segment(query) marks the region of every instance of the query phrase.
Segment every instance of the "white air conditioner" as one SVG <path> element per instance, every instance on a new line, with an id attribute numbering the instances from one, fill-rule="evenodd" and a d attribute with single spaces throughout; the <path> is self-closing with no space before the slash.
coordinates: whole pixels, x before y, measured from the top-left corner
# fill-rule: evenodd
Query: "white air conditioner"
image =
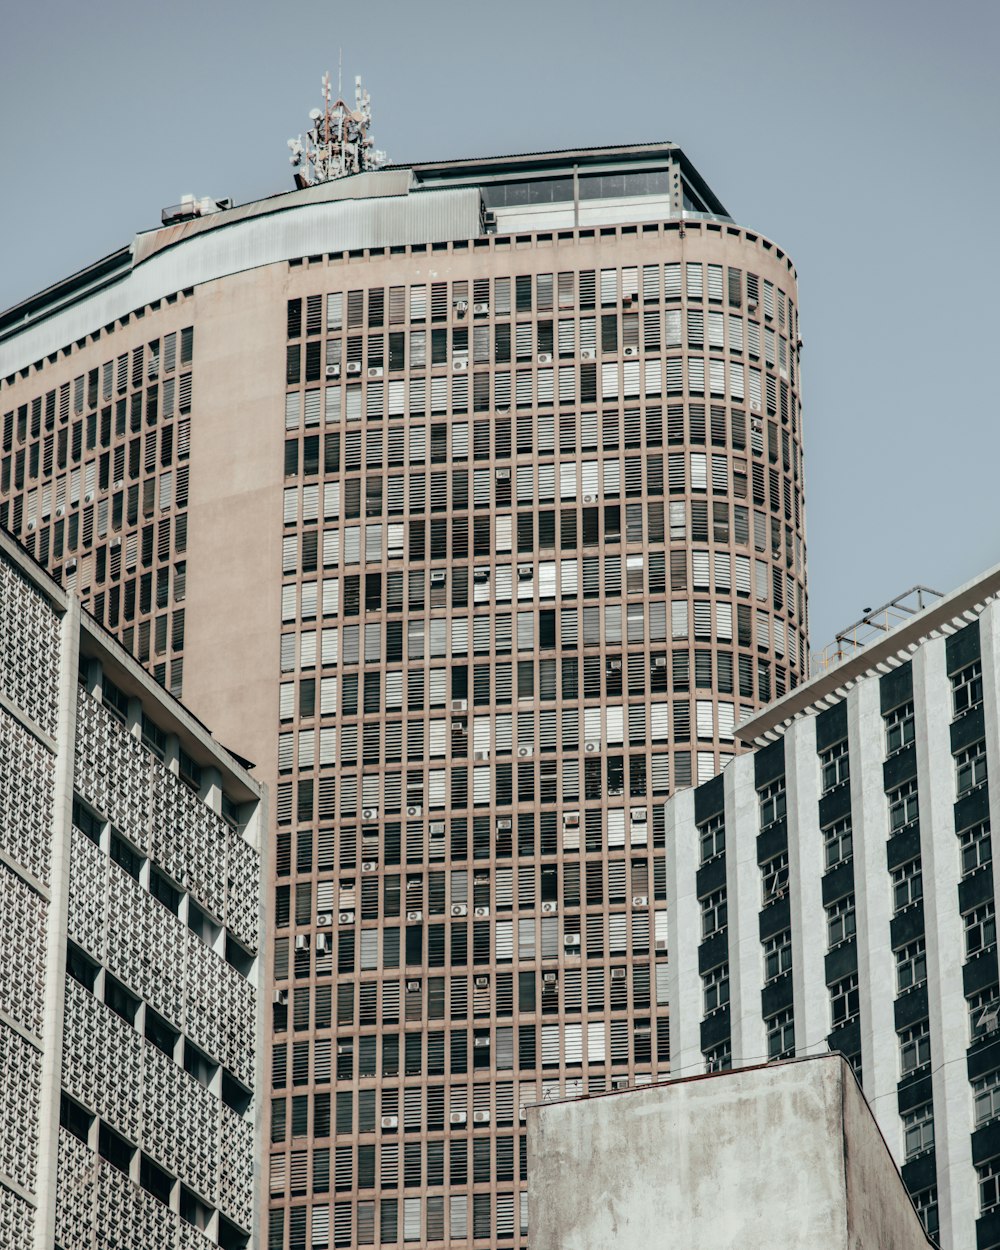
<path id="1" fill-rule="evenodd" d="M 633 358 L 639 356 L 639 350 L 637 346 L 630 346 L 624 346 L 623 353 L 624 357 L 629 358 Z"/>
<path id="2" fill-rule="evenodd" d="M 512 822 L 510 818 L 499 818 L 497 821 L 497 831 L 511 831 L 512 827 Z"/>
<path id="3" fill-rule="evenodd" d="M 551 353 L 544 352 L 537 355 L 537 363 L 541 365 L 548 365 L 552 363 L 553 357 Z"/>
<path id="4" fill-rule="evenodd" d="M 468 370 L 468 359 L 463 357 L 456 357 L 453 362 L 453 369 L 457 372 L 463 372 Z"/>
<path id="5" fill-rule="evenodd" d="M 474 916 L 478 918 L 488 918 L 490 914 L 490 910 L 488 906 L 480 906 L 474 908 Z"/>
<path id="6" fill-rule="evenodd" d="M 454 1111 L 449 1114 L 449 1123 L 455 1125 L 464 1125 L 467 1121 L 467 1116 L 466 1112 L 460 1111 Z"/>
<path id="7" fill-rule="evenodd" d="M 342 925 L 353 924 L 355 920 L 355 912 L 348 910 L 338 913 L 338 923 Z"/>
<path id="8" fill-rule="evenodd" d="M 394 1115 L 381 1116 L 380 1124 L 382 1129 L 394 1129 L 398 1127 L 398 1116 Z"/>
<path id="9" fill-rule="evenodd" d="M 273 1002 L 278 1005 L 287 1005 L 288 1001 L 288 990 L 275 990 L 273 998 Z"/>
<path id="10" fill-rule="evenodd" d="M 467 710 L 467 701 L 459 699 L 460 700 L 452 700 L 450 706 L 452 711 L 459 712 L 463 712 Z"/>
<path id="11" fill-rule="evenodd" d="M 383 377 L 384 373 L 383 367 L 379 366 L 370 366 L 367 371 L 367 377 L 371 379 L 375 379 Z"/>
<path id="12" fill-rule="evenodd" d="M 442 570 L 431 571 L 430 580 L 432 586 L 440 586 L 446 584 L 447 576 L 446 572 Z"/>
<path id="13" fill-rule="evenodd" d="M 479 315 L 484 315 L 489 313 L 489 304 L 484 302 L 474 303 L 473 310 L 474 314 Z"/>
<path id="14" fill-rule="evenodd" d="M 490 757 L 490 753 L 488 749 L 480 750 L 474 751 L 473 757 L 475 761 L 480 762 L 488 761 Z"/>
<path id="15" fill-rule="evenodd" d="M 373 807 L 362 809 L 362 819 L 365 821 L 377 821 L 379 813 L 378 808 Z"/>
<path id="16" fill-rule="evenodd" d="M 600 743 L 596 741 L 587 741 L 585 744 L 585 753 L 593 754 L 600 752 Z"/>
<path id="17" fill-rule="evenodd" d="M 454 301 L 454 309 L 459 316 L 463 316 L 467 313 L 469 305 L 467 299 L 458 299 Z"/>
<path id="18" fill-rule="evenodd" d="M 667 951 L 667 940 L 662 938 L 655 940 L 655 951 Z"/>
<path id="19" fill-rule="evenodd" d="M 75 558 L 71 558 L 66 561 L 64 568 L 67 574 L 74 572 L 77 567 L 77 561 Z"/>
<path id="20" fill-rule="evenodd" d="M 630 812 L 631 824 L 643 824 L 647 823 L 647 809 L 643 808 L 633 808 Z"/>
<path id="21" fill-rule="evenodd" d="M 667 666 L 667 661 L 665 656 L 658 656 L 653 658 L 653 667 L 659 669 L 665 669 Z"/>
<path id="22" fill-rule="evenodd" d="M 473 1112 L 473 1122 L 479 1124 L 488 1124 L 491 1118 L 489 1110 L 479 1110 Z"/>
<path id="23" fill-rule="evenodd" d="M 296 935 L 294 944 L 296 952 L 310 949 L 310 942 L 309 935 L 305 934 Z"/>
<path id="24" fill-rule="evenodd" d="M 519 1122 L 526 1122 L 526 1108 L 522 1106 L 519 1109 Z"/>
<path id="25" fill-rule="evenodd" d="M 95 491 L 88 491 L 84 496 L 83 504 L 89 504 L 94 502 L 95 496 Z"/>
<path id="26" fill-rule="evenodd" d="M 324 927 L 332 926 L 333 922 L 333 913 L 319 913 L 317 916 L 317 925 Z"/>
<path id="27" fill-rule="evenodd" d="M 597 498 L 596 494 L 590 493 L 584 493 L 582 496 L 582 501 L 584 504 L 588 504 L 596 502 Z"/>
<path id="28" fill-rule="evenodd" d="M 360 362 L 356 361 L 349 361 L 346 365 L 346 372 L 350 375 L 360 375 L 362 366 Z"/>
<path id="29" fill-rule="evenodd" d="M 626 980 L 627 972 L 625 968 L 612 968 L 610 972 L 610 979 L 613 981 Z"/>
<path id="30" fill-rule="evenodd" d="M 339 378 L 341 373 L 341 368 L 340 364 L 327 364 L 325 371 L 326 378 Z"/>
<path id="31" fill-rule="evenodd" d="M 509 469 L 497 469 L 495 473 L 495 481 L 510 481 L 511 473 Z"/>
<path id="32" fill-rule="evenodd" d="M 760 401 L 756 400 L 751 400 L 750 404 L 750 408 L 752 412 L 761 413 L 761 405 Z"/>
<path id="33" fill-rule="evenodd" d="M 563 816 L 563 828 L 575 827 L 579 827 L 580 821 L 580 812 L 566 812 Z"/>
<path id="34" fill-rule="evenodd" d="M 369 873 L 377 871 L 378 867 L 377 861 L 372 861 L 362 861 L 361 868 L 362 872 Z"/>
<path id="35" fill-rule="evenodd" d="M 467 904 L 459 903 L 455 903 L 451 905 L 450 913 L 452 917 L 460 917 L 467 916 L 468 912 Z"/>
<path id="36" fill-rule="evenodd" d="M 121 536 L 115 535 L 109 541 L 109 548 L 113 550 L 120 548 L 121 544 Z"/>
<path id="37" fill-rule="evenodd" d="M 489 583 L 490 573 L 488 568 L 482 567 L 478 567 L 473 569 L 473 582 L 481 585 Z"/>
<path id="38" fill-rule="evenodd" d="M 580 357 L 581 361 L 592 361 L 596 360 L 596 349 L 590 348 L 584 348 L 580 350 Z"/>
<path id="39" fill-rule="evenodd" d="M 622 672 L 622 659 L 609 659 L 607 663 L 607 672 Z"/>
<path id="40" fill-rule="evenodd" d="M 648 896 L 642 895 L 638 895 L 632 897 L 632 906 L 638 908 L 643 908 L 648 906 Z"/>
<path id="41" fill-rule="evenodd" d="M 752 313 L 756 311 L 758 307 L 758 301 L 752 298 L 748 298 L 748 305 L 747 303 L 748 311 Z"/>
<path id="42" fill-rule="evenodd" d="M 488 1049 L 490 1045 L 490 1039 L 487 1035 L 486 1037 L 476 1037 L 473 1043 L 474 1049 Z M 481 1113 L 477 1111 L 474 1115 L 474 1120 L 476 1120 Z"/>
<path id="43" fill-rule="evenodd" d="M 411 910 L 406 912 L 406 918 L 407 922 L 420 922 L 423 918 L 423 914 L 421 910 Z"/>
<path id="44" fill-rule="evenodd" d="M 474 977 L 474 984 L 476 989 L 485 989 L 489 987 L 489 977 L 484 975 Z"/>
<path id="45" fill-rule="evenodd" d="M 56 519 L 60 519 L 65 516 L 66 510 L 67 509 L 63 506 L 56 507 L 55 514 L 54 514 Z"/>
<path id="46" fill-rule="evenodd" d="M 317 935 L 317 939 L 316 944 L 317 954 L 328 954 L 332 949 L 332 944 L 329 935 L 321 933 Z"/>
<path id="47" fill-rule="evenodd" d="M 520 564 L 517 568 L 518 579 L 522 581 L 532 580 L 533 575 L 533 566 L 529 564 Z"/>
<path id="48" fill-rule="evenodd" d="M 532 753 L 532 749 L 527 746 L 519 746 L 517 749 L 517 754 L 518 758 L 526 758 L 530 757 Z"/>
<path id="49" fill-rule="evenodd" d="M 558 984 L 558 974 L 554 971 L 545 971 L 542 976 L 543 984 L 554 986 Z"/>
<path id="50" fill-rule="evenodd" d="M 563 942 L 565 948 L 580 946 L 581 942 L 581 933 L 568 933 L 564 935 Z"/>
<path id="51" fill-rule="evenodd" d="M 541 904 L 541 911 L 543 915 L 549 914 L 547 915 L 557 914 L 558 908 L 558 904 L 554 901 L 548 901 Z"/>
<path id="52" fill-rule="evenodd" d="M 411 805 L 407 807 L 407 817 L 412 818 L 418 818 L 422 816 L 422 806 L 418 805 Z"/>

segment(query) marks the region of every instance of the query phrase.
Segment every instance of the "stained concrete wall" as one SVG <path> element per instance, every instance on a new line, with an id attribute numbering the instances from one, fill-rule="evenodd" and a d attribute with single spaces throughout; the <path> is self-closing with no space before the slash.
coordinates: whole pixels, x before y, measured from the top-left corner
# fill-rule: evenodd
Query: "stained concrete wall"
<path id="1" fill-rule="evenodd" d="M 658 1250 L 674 1246 L 689 1250 L 804 1250 L 921 1250 L 930 1245 L 852 1073 L 841 1056 L 831 1055 L 731 1072 L 593 1098 L 536 1106 L 527 1111 L 529 1206 L 533 1250 Z"/>

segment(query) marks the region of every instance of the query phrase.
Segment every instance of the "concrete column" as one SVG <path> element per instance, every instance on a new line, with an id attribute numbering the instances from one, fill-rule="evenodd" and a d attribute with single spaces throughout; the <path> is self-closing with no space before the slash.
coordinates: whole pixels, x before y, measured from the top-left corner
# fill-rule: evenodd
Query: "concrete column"
<path id="1" fill-rule="evenodd" d="M 828 995 L 825 982 L 826 920 L 822 897 L 823 849 L 818 823 L 820 772 L 816 748 L 816 716 L 807 716 L 796 719 L 785 733 L 785 748 L 792 945 L 792 970 L 796 1056 L 826 1052 L 830 1025 Z"/>
<path id="2" fill-rule="evenodd" d="M 700 1023 L 702 1016 L 701 982 L 698 967 L 698 951 L 701 935 L 701 920 L 696 881 L 699 858 L 699 843 L 695 835 L 694 789 L 680 792 L 666 804 L 666 874 L 668 929 L 668 998 L 670 1014 L 670 1070 L 672 1076 L 694 1075 L 703 1071 L 704 1065 L 700 1041 Z"/>
<path id="3" fill-rule="evenodd" d="M 748 754 L 735 758 L 724 772 L 728 911 L 730 968 L 730 1000 L 733 1067 L 764 1061 L 767 1056 L 766 1034 L 761 1013 L 761 991 L 763 983 L 763 955 L 759 936 L 760 876 L 756 853 L 756 838 L 759 828 L 759 807 L 754 781 L 754 755 Z"/>
<path id="4" fill-rule="evenodd" d="M 850 756 L 860 764 L 851 770 L 851 791 L 863 1081 L 863 1089 L 896 1158 L 899 1154 L 899 1128 L 897 1098 L 899 1070 L 898 1045 L 893 1026 L 891 1002 L 895 996 L 896 974 L 890 934 L 891 904 L 886 853 L 888 818 L 881 763 L 885 757 L 885 729 L 881 714 L 879 681 L 871 678 L 854 687 L 848 695 L 848 724 Z"/>
<path id="5" fill-rule="evenodd" d="M 69 595 L 60 630 L 58 711 L 54 781 L 50 896 L 46 937 L 42 1071 L 39 1110 L 39 1152 L 34 1250 L 51 1250 L 55 1237 L 60 1099 L 61 1088 L 73 794 L 80 623 L 80 605 L 75 596 Z"/>

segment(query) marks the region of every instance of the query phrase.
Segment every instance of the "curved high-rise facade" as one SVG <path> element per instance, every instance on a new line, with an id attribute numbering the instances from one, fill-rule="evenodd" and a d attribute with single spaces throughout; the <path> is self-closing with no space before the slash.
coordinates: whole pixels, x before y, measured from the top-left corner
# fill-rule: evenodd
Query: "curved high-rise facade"
<path id="1" fill-rule="evenodd" d="M 270 1247 L 525 1242 L 523 1105 L 657 1078 L 669 1068 L 663 798 L 713 775 L 733 750 L 733 723 L 800 682 L 806 670 L 806 582 L 795 270 L 777 245 L 733 223 L 679 149 L 666 144 L 446 164 L 368 174 L 170 226 L 0 319 L 1 517 L 161 678 L 256 764 L 273 791 Z"/>

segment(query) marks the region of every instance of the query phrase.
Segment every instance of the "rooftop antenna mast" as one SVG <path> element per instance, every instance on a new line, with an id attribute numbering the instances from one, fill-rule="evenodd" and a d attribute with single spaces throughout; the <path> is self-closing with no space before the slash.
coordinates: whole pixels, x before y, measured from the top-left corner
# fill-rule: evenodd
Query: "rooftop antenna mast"
<path id="1" fill-rule="evenodd" d="M 302 135 L 288 140 L 296 186 L 301 188 L 380 168 L 387 163 L 386 153 L 375 148 L 371 130 L 371 103 L 369 93 L 363 89 L 360 76 L 355 78 L 355 98 L 353 110 L 342 99 L 342 53 L 338 70 L 338 97 L 333 103 L 330 72 L 325 73 L 322 80 L 322 108 L 313 108 L 309 114 L 311 126 L 304 139 Z"/>

